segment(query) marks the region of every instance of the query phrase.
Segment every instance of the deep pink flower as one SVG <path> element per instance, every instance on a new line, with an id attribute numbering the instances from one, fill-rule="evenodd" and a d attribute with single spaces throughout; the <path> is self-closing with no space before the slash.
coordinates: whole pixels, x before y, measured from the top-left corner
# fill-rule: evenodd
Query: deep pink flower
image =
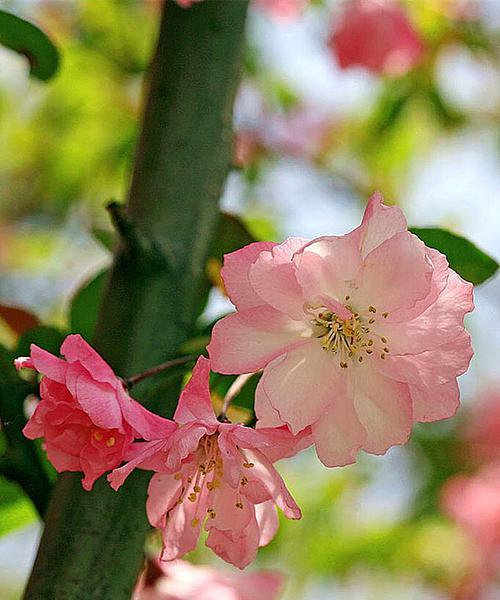
<path id="1" fill-rule="evenodd" d="M 424 44 L 419 34 L 414 30 L 402 8 L 391 0 L 348 0 L 344 11 L 334 29 L 329 41 L 329 46 L 336 57 L 341 68 L 347 68 L 354 65 L 362 66 L 376 73 L 383 73 L 391 75 L 402 75 L 411 69 L 422 60 L 424 52 Z"/>
<path id="2" fill-rule="evenodd" d="M 67 471 L 82 471 L 85 476 L 81 483 L 86 490 L 90 490 L 98 477 L 121 463 L 134 438 L 152 439 L 167 434 L 174 428 L 169 421 L 151 413 L 130 397 L 125 390 L 123 382 L 115 375 L 109 366 L 89 344 L 79 335 L 69 335 L 61 346 L 61 353 L 66 359 L 59 358 L 35 345 L 31 345 L 31 357 L 21 357 L 15 360 L 16 368 L 31 368 L 43 375 L 40 384 L 41 399 L 23 431 L 29 439 L 45 438 L 45 447 L 49 459 L 58 472 Z"/>
<path id="3" fill-rule="evenodd" d="M 282 575 L 276 572 L 268 571 L 257 571 L 243 574 L 217 570 L 212 568 L 201 566 L 195 566 L 185 561 L 177 560 L 169 562 L 156 561 L 154 566 L 158 576 L 151 581 L 142 580 L 134 595 L 132 600 L 275 600 L 278 596 L 282 587 L 283 579 Z"/>
<path id="4" fill-rule="evenodd" d="M 406 443 L 414 421 L 433 421 L 452 416 L 460 403 L 456 378 L 467 369 L 472 353 L 469 336 L 463 326 L 464 314 L 472 310 L 472 287 L 449 268 L 445 257 L 437 251 L 428 248 L 409 231 L 400 208 L 384 206 L 381 195 L 376 194 L 370 199 L 360 226 L 344 236 L 321 237 L 312 242 L 292 237 L 282 244 L 254 243 L 226 256 L 222 273 L 227 293 L 238 310 L 215 324 L 209 349 L 213 370 L 223 373 L 247 373 L 265 369 L 256 391 L 255 409 L 261 427 L 288 425 L 295 434 L 310 425 L 319 458 L 329 467 L 353 463 L 359 449 L 375 454 L 384 454 L 391 445 Z"/>
<path id="5" fill-rule="evenodd" d="M 213 412 L 208 382 L 211 363 L 201 356 L 196 365 L 191 379 L 181 394 L 174 418 L 179 427 L 173 434 L 148 443 L 137 443 L 133 459 L 126 465 L 114 471 L 108 477 L 113 489 L 118 489 L 135 466 L 156 471 L 149 485 L 147 507 L 149 522 L 163 532 L 163 560 L 174 560 L 195 548 L 203 524 L 209 533 L 206 543 L 220 557 L 242 569 L 254 560 L 258 547 L 268 544 L 276 533 L 278 522 L 275 503 L 289 519 L 299 519 L 302 514 L 272 463 L 278 459 L 293 455 L 300 449 L 310 444 L 307 432 L 295 438 L 286 427 L 255 430 L 240 424 L 222 423 L 217 420 Z"/>
<path id="6" fill-rule="evenodd" d="M 256 7 L 261 8 L 269 14 L 282 20 L 292 20 L 298 17 L 305 9 L 308 3 L 308 0 L 254 0 Z"/>

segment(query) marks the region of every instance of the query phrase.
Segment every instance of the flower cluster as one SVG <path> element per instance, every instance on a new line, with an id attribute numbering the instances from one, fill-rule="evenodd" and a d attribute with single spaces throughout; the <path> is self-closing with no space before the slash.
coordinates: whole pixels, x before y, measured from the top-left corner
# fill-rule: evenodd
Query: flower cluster
<path id="1" fill-rule="evenodd" d="M 90 490 L 95 480 L 108 470 L 110 485 L 117 490 L 136 467 L 152 471 L 146 508 L 150 523 L 163 533 L 162 561 L 176 560 L 196 547 L 202 528 L 207 532 L 206 545 L 222 558 L 242 569 L 255 559 L 258 548 L 270 542 L 278 528 L 276 505 L 289 519 L 300 519 L 301 513 L 273 464 L 314 444 L 320 459 L 329 467 L 353 463 L 359 450 L 379 454 L 407 440 L 414 421 L 433 421 L 454 415 L 460 401 L 456 378 L 467 369 L 473 350 L 463 325 L 464 315 L 472 309 L 472 287 L 449 268 L 445 257 L 409 232 L 401 209 L 384 205 L 378 193 L 369 200 L 361 225 L 347 235 L 310 240 L 291 238 L 281 244 L 253 243 L 225 257 L 222 275 L 228 295 L 238 310 L 216 323 L 208 349 L 210 360 L 200 356 L 179 401 L 172 421 L 151 413 L 130 397 L 124 383 L 79 335 L 70 335 L 61 347 L 62 360 L 33 345 L 30 357 L 16 359 L 17 368 L 32 368 L 43 375 L 40 385 L 41 400 L 23 432 L 31 439 L 43 437 L 48 456 L 58 471 L 83 471 L 83 487 Z M 210 369 L 222 373 L 248 375 L 263 370 L 255 396 L 256 427 L 233 423 L 214 413 L 209 386 Z"/>

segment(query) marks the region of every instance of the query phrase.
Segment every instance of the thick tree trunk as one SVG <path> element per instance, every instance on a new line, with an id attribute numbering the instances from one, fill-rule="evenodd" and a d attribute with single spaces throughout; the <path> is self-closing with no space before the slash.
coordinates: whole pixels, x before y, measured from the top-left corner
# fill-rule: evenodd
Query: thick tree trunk
<path id="1" fill-rule="evenodd" d="M 230 159 L 232 108 L 241 65 L 246 7 L 245 0 L 208 0 L 185 10 L 168 0 L 164 7 L 159 39 L 149 78 L 149 94 L 136 159 L 127 211 L 128 217 L 151 246 L 152 251 L 145 253 L 123 240 L 119 243 L 103 300 L 94 345 L 121 376 L 129 376 L 171 357 L 190 336 L 200 303 L 205 261 L 218 216 L 218 201 Z M 27 600 L 129 600 L 142 560 L 143 545 L 148 528 L 145 512 L 146 489 L 150 474 L 141 472 L 132 475 L 124 487 L 115 494 L 102 478 L 91 493 L 81 490 L 80 474 L 64 474 L 56 486 L 48 511 L 45 529 L 36 561 L 25 595 Z M 179 391 L 179 377 L 166 376 L 163 380 L 161 399 L 152 379 L 139 384 L 133 395 L 149 406 L 165 412 L 171 411 Z"/>

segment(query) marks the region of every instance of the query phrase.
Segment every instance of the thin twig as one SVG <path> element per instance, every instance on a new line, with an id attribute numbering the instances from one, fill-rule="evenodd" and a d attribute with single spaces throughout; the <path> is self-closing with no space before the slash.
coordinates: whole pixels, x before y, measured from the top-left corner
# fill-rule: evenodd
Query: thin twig
<path id="1" fill-rule="evenodd" d="M 145 371 L 125 379 L 124 381 L 127 387 L 129 388 L 146 378 L 153 376 L 163 371 L 173 367 L 182 365 L 194 360 L 199 357 L 196 355 L 189 355 L 170 360 L 160 364 Z"/>
<path id="2" fill-rule="evenodd" d="M 228 390 L 224 398 L 223 404 L 221 412 L 218 419 L 223 421 L 227 419 L 227 411 L 233 400 L 241 391 L 244 386 L 256 373 L 252 372 L 253 373 L 242 374 L 237 377 L 231 385 Z"/>

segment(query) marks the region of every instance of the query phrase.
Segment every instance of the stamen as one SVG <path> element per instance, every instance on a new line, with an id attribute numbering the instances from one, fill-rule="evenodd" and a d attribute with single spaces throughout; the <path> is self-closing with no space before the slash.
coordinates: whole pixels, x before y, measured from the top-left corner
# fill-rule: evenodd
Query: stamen
<path id="1" fill-rule="evenodd" d="M 98 431 L 95 431 L 94 433 L 94 437 L 97 441 L 101 441 L 103 439 L 103 435 L 102 432 Z"/>
<path id="2" fill-rule="evenodd" d="M 193 527 L 197 527 L 199 523 L 199 519 L 197 518 L 193 518 L 191 521 L 191 526 Z"/>
<path id="3" fill-rule="evenodd" d="M 244 462 L 243 465 L 244 468 L 252 468 L 254 467 L 254 463 L 252 462 Z"/>
<path id="4" fill-rule="evenodd" d="M 376 313 L 377 312 L 375 307 L 370 305 L 368 308 L 369 312 L 374 313 Z"/>
<path id="5" fill-rule="evenodd" d="M 107 447 L 111 447 L 115 445 L 116 441 L 114 437 L 111 436 L 111 437 L 107 439 L 106 444 Z"/>

